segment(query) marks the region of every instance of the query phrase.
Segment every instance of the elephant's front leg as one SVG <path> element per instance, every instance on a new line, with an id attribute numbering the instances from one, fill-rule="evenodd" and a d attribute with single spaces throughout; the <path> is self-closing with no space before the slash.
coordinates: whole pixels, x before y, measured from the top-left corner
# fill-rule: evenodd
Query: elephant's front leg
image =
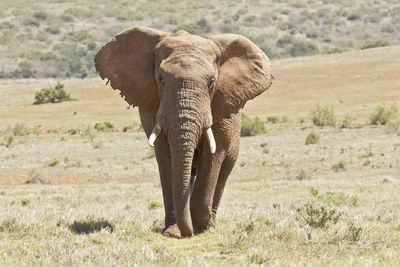
<path id="1" fill-rule="evenodd" d="M 223 152 L 217 151 L 213 156 L 210 152 L 207 143 L 203 147 L 203 153 L 201 153 L 198 170 L 190 202 L 190 207 L 192 220 L 194 231 L 196 234 L 203 232 L 208 229 L 211 225 L 210 223 L 212 218 L 212 209 L 214 194 L 222 161 L 223 161 Z"/>
<path id="2" fill-rule="evenodd" d="M 173 204 L 172 191 L 172 180 L 171 163 L 171 159 L 170 152 L 166 136 L 161 133 L 157 139 L 156 144 L 156 157 L 158 164 L 160 178 L 161 182 L 163 197 L 165 212 L 165 229 L 163 230 L 163 234 L 168 236 L 180 238 L 181 234 L 178 227 L 176 223 Z"/>

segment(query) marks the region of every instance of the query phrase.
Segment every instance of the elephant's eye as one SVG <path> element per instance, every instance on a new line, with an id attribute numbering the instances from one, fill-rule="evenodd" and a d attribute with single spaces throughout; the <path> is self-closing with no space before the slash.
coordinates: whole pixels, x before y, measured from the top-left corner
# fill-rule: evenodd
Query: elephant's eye
<path id="1" fill-rule="evenodd" d="M 159 80 L 162 85 L 164 85 L 164 81 L 161 76 L 159 76 Z"/>
<path id="2" fill-rule="evenodd" d="M 211 89 L 215 82 L 215 78 L 213 76 L 208 82 L 208 88 L 210 88 Z"/>

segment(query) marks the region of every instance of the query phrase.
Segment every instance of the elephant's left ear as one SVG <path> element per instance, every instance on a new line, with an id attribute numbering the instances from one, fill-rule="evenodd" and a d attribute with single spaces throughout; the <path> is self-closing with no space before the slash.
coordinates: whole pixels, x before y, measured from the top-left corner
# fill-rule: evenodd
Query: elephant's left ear
<path id="1" fill-rule="evenodd" d="M 159 103 L 156 84 L 154 77 L 154 63 L 155 61 L 154 48 L 158 42 L 168 35 L 167 33 L 144 27 L 133 27 L 127 29 L 115 36 L 100 49 L 94 57 L 95 67 L 102 79 L 110 79 L 112 88 L 121 90 L 121 95 L 130 105 L 137 106 L 144 109 L 153 109 Z"/>
<path id="2" fill-rule="evenodd" d="M 212 103 L 213 123 L 217 122 L 226 117 L 229 117 L 231 113 L 236 113 L 243 107 L 247 101 L 257 96 L 269 88 L 272 82 L 271 63 L 268 57 L 253 42 L 241 35 L 233 34 L 210 35 L 209 39 L 215 42 L 219 48 L 220 52 L 218 56 L 219 71 L 219 75 Z"/>

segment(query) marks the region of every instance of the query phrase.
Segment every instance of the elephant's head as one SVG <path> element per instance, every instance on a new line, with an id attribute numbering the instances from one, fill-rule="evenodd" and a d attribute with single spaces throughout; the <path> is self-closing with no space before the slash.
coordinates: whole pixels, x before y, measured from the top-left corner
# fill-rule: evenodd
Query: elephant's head
<path id="1" fill-rule="evenodd" d="M 239 111 L 245 105 L 246 101 L 255 97 L 270 87 L 271 83 L 270 61 L 260 49 L 244 36 L 231 34 L 213 35 L 206 38 L 192 35 L 182 30 L 172 35 L 163 32 L 143 27 L 134 27 L 123 31 L 103 46 L 95 56 L 95 65 L 102 79 L 109 78 L 112 88 L 120 90 L 122 95 L 129 104 L 139 107 L 140 111 L 152 113 L 156 116 L 156 124 L 148 142 L 153 145 L 158 133 L 162 132 L 167 138 L 170 148 L 172 162 L 173 198 L 176 220 L 183 237 L 193 234 L 189 205 L 189 187 L 192 161 L 195 150 L 203 139 L 207 139 L 210 146 L 208 153 L 212 156 L 218 146 L 213 137 L 211 126 Z"/>

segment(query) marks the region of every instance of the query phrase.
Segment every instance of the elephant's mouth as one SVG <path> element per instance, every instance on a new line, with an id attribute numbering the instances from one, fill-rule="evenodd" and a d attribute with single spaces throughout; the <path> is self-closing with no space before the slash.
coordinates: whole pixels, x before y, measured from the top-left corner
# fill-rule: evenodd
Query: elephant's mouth
<path id="1" fill-rule="evenodd" d="M 214 154 L 216 151 L 216 144 L 215 140 L 211 127 L 206 130 L 205 135 L 209 145 L 211 154 Z M 155 146 L 154 143 L 160 133 L 162 129 L 160 125 L 157 123 L 156 123 L 151 134 L 150 135 L 148 140 L 148 144 L 153 147 Z"/>

